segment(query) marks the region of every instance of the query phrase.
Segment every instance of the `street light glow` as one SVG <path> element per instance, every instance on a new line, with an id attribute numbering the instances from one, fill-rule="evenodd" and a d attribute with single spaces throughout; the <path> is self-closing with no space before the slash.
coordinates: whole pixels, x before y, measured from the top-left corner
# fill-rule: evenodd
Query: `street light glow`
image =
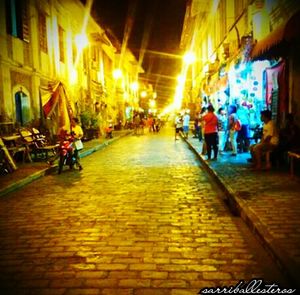
<path id="1" fill-rule="evenodd" d="M 149 102 L 150 109 L 151 108 L 155 108 L 156 104 L 155 100 L 151 99 Z"/>
<path id="2" fill-rule="evenodd" d="M 82 49 L 88 46 L 89 42 L 86 34 L 82 33 L 81 34 L 77 34 L 75 37 L 75 43 L 79 51 L 82 51 Z"/>
<path id="3" fill-rule="evenodd" d="M 184 56 L 183 58 L 185 63 L 187 64 L 191 64 L 195 62 L 196 58 L 194 53 L 192 52 L 187 52 Z"/>
<path id="4" fill-rule="evenodd" d="M 114 69 L 113 74 L 113 78 L 116 79 L 120 79 L 122 77 L 122 73 L 121 69 Z"/>
<path id="5" fill-rule="evenodd" d="M 185 79 L 183 75 L 182 75 L 178 75 L 177 79 L 178 83 L 182 85 L 183 83 L 184 85 Z"/>
<path id="6" fill-rule="evenodd" d="M 139 86 L 137 82 L 133 82 L 131 85 L 132 92 L 133 91 L 137 91 L 138 90 L 138 86 Z"/>
<path id="7" fill-rule="evenodd" d="M 70 84 L 72 85 L 76 84 L 78 79 L 78 75 L 76 70 L 73 66 L 72 69 L 70 71 L 70 77 L 69 75 Z"/>
<path id="8" fill-rule="evenodd" d="M 141 94 L 140 94 L 142 98 L 145 98 L 147 96 L 147 92 L 146 91 L 142 91 Z"/>

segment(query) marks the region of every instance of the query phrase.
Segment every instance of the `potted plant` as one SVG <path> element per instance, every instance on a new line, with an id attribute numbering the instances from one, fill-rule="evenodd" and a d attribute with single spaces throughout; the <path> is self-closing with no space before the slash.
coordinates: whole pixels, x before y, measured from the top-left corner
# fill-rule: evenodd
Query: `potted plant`
<path id="1" fill-rule="evenodd" d="M 99 123 L 96 114 L 92 114 L 92 112 L 88 110 L 86 110 L 80 114 L 81 123 L 84 134 L 84 139 L 85 141 L 93 139 L 98 137 L 99 135 Z"/>
<path id="2" fill-rule="evenodd" d="M 80 114 L 80 116 L 81 126 L 83 130 L 84 135 L 83 140 L 86 141 L 91 139 L 89 135 L 90 135 L 88 130 L 89 130 L 91 122 L 91 113 L 89 111 L 85 111 Z"/>

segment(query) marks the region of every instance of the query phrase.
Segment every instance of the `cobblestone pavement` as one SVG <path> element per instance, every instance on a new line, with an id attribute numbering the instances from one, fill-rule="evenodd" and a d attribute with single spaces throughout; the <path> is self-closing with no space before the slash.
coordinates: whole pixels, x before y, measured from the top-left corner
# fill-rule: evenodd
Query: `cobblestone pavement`
<path id="1" fill-rule="evenodd" d="M 6 194 L 6 190 L 11 187 L 11 191 L 13 191 L 18 187 L 23 187 L 25 181 L 25 184 L 32 182 L 32 178 L 36 179 L 41 177 L 45 174 L 49 172 L 49 165 L 44 158 L 38 161 L 29 163 L 28 162 L 22 163 L 16 163 L 18 169 L 11 174 L 4 175 L 0 175 L 0 197 Z M 123 130 L 121 131 L 113 131 L 113 139 L 107 139 L 103 137 L 84 142 L 84 148 L 82 152 L 83 155 L 88 155 L 93 152 L 101 149 L 107 146 L 116 140 L 128 134 L 133 131 L 127 130 Z M 19 182 L 21 182 L 20 185 L 15 185 Z"/>
<path id="2" fill-rule="evenodd" d="M 238 157 L 231 157 L 230 152 L 218 157 L 218 161 L 206 162 L 206 164 L 217 176 L 233 196 L 246 220 L 250 223 L 254 230 L 264 241 L 266 245 L 276 257 L 284 266 L 295 281 L 299 283 L 300 269 L 300 184 L 299 177 L 292 178 L 288 171 L 284 171 L 276 169 L 269 171 L 251 171 L 250 166 L 246 159 L 250 157 L 249 153 L 238 154 Z M 202 145 L 197 139 L 189 138 L 189 142 L 200 155 L 202 150 Z M 203 155 L 202 159 L 206 158 Z"/>
<path id="3" fill-rule="evenodd" d="M 26 186 L 20 191 L 12 193 L 0 199 L 0 294 L 135 294 L 165 294 L 169 295 L 196 294 L 202 287 L 235 285 L 240 279 L 249 280 L 254 277 L 261 277 L 268 281 L 289 285 L 278 271 L 275 265 L 246 227 L 240 218 L 233 216 L 223 202 L 222 193 L 213 183 L 191 151 L 183 141 L 174 142 L 173 131 L 164 130 L 159 134 L 150 134 L 142 136 L 129 136 L 116 142 L 106 149 L 82 159 L 83 171 L 65 171 L 60 175 L 49 175 Z"/>

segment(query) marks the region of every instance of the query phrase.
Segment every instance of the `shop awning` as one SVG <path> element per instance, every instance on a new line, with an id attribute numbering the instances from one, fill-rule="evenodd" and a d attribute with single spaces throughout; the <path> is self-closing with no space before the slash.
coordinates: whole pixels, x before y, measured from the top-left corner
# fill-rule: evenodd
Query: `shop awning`
<path id="1" fill-rule="evenodd" d="M 288 20 L 274 30 L 266 37 L 258 41 L 253 48 L 250 55 L 250 60 L 264 59 L 281 56 L 286 51 L 286 45 L 298 36 L 299 38 L 300 32 L 300 10 Z"/>

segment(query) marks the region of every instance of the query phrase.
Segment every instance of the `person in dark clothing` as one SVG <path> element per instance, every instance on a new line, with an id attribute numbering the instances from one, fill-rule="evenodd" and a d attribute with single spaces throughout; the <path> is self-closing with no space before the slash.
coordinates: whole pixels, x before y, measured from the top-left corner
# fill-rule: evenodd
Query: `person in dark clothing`
<path id="1" fill-rule="evenodd" d="M 212 105 L 209 105 L 207 109 L 207 114 L 203 116 L 203 121 L 205 122 L 204 129 L 204 136 L 207 148 L 207 160 L 211 160 L 211 154 L 213 148 L 214 154 L 214 158 L 212 159 L 216 160 L 217 159 L 218 151 L 218 118 L 214 113 L 214 109 Z"/>

